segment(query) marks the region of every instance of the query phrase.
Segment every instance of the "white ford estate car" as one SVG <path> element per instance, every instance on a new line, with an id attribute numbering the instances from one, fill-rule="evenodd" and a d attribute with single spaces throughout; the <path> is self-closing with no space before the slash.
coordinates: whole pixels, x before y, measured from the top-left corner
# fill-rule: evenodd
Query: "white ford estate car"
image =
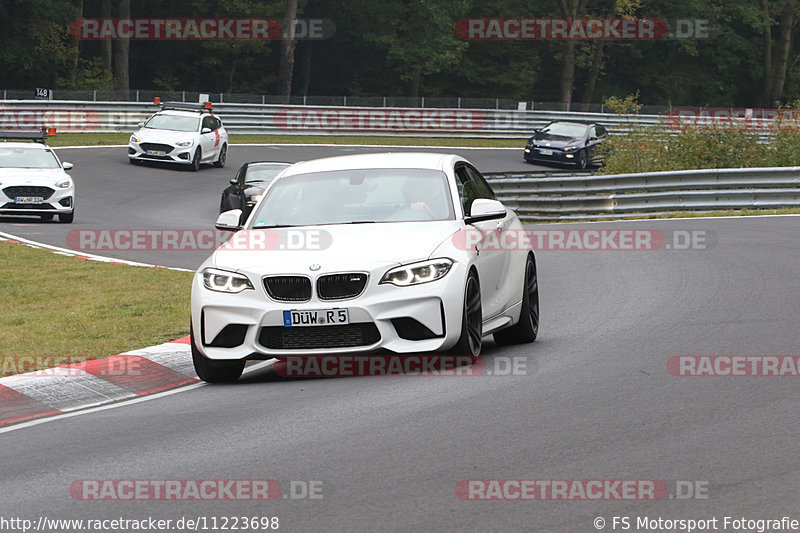
<path id="1" fill-rule="evenodd" d="M 203 104 L 164 103 L 161 110 L 139 125 L 138 129 L 131 135 L 128 148 L 129 161 L 134 164 L 146 161 L 154 161 L 185 165 L 196 172 L 202 163 L 211 163 L 218 167 L 223 167 L 226 161 L 228 145 L 228 135 L 220 119 L 212 113 L 211 107 Z"/>

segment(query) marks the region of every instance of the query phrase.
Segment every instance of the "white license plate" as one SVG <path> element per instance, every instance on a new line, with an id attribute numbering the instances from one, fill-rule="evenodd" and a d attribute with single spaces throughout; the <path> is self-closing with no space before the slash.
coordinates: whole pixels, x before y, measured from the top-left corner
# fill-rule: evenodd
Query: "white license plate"
<path id="1" fill-rule="evenodd" d="M 43 197 L 15 197 L 15 204 L 38 204 L 43 203 L 44 199 Z"/>
<path id="2" fill-rule="evenodd" d="M 553 150 L 547 149 L 539 149 L 539 153 L 542 155 L 550 156 L 553 155 Z"/>
<path id="3" fill-rule="evenodd" d="M 283 311 L 284 327 L 290 327 L 313 326 L 321 326 L 349 324 L 348 309 L 328 309 L 326 310 L 307 310 L 297 311 L 299 310 Z"/>
<path id="4" fill-rule="evenodd" d="M 166 154 L 166 152 L 165 151 L 157 150 L 149 150 L 145 153 L 147 153 L 147 155 L 160 156 L 165 156 Z"/>

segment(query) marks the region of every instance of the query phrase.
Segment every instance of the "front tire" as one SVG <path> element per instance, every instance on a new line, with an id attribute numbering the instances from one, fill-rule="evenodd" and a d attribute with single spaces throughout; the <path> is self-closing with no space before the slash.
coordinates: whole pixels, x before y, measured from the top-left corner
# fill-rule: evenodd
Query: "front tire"
<path id="1" fill-rule="evenodd" d="M 222 148 L 221 148 L 217 161 L 213 163 L 215 167 L 220 168 L 224 167 L 226 162 L 227 146 L 227 144 L 223 144 Z"/>
<path id="2" fill-rule="evenodd" d="M 193 362 L 196 373 L 201 380 L 210 383 L 228 383 L 236 381 L 242 374 L 245 364 L 244 360 L 219 361 L 210 359 L 206 357 L 196 348 L 195 339 L 193 332 L 193 328 L 190 327 L 190 342 Z"/>
<path id="3" fill-rule="evenodd" d="M 580 169 L 586 169 L 588 166 L 588 155 L 585 149 L 578 152 L 577 157 L 577 167 Z"/>
<path id="4" fill-rule="evenodd" d="M 59 223 L 72 223 L 74 219 L 74 209 L 72 212 L 58 215 Z"/>
<path id="5" fill-rule="evenodd" d="M 468 275 L 465 287 L 464 300 L 462 308 L 462 325 L 460 337 L 456 345 L 448 351 L 454 355 L 465 355 L 476 358 L 480 355 L 482 346 L 482 311 L 479 280 L 474 271 L 470 271 Z"/>
<path id="6" fill-rule="evenodd" d="M 195 172 L 199 171 L 200 167 L 200 163 L 202 156 L 202 152 L 200 148 L 196 150 L 190 166 L 191 171 Z"/>
<path id="7" fill-rule="evenodd" d="M 51 213 L 46 213 L 48 214 L 44 214 L 40 215 L 41 220 L 44 221 L 49 221 L 53 219 L 54 217 L 55 216 Z"/>
<path id="8" fill-rule="evenodd" d="M 526 264 L 525 277 L 523 285 L 523 295 L 519 321 L 515 325 L 492 334 L 496 344 L 504 345 L 519 344 L 532 342 L 537 338 L 539 325 L 539 309 L 538 278 L 534 259 L 529 254 Z"/>

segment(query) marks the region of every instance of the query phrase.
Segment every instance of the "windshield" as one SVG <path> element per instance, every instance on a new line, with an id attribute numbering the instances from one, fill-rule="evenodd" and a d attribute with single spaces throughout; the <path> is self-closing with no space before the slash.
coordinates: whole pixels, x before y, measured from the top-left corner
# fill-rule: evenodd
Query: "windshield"
<path id="1" fill-rule="evenodd" d="M 150 118 L 147 122 L 144 127 L 148 129 L 156 129 L 187 132 L 193 132 L 198 131 L 199 123 L 199 117 L 162 114 L 157 114 Z"/>
<path id="2" fill-rule="evenodd" d="M 295 175 L 282 178 L 273 184 L 260 204 L 254 219 L 254 227 L 296 226 L 353 223 L 425 221 L 454 219 L 454 213 L 446 175 L 440 171 L 423 169 L 363 169 L 333 171 Z"/>
<path id="3" fill-rule="evenodd" d="M 249 165 L 246 171 L 245 180 L 246 183 L 269 183 L 282 171 L 289 165 Z"/>
<path id="4" fill-rule="evenodd" d="M 46 148 L 36 147 L 6 147 L 0 146 L 0 168 L 60 168 L 60 164 L 51 149 Z"/>
<path id="5" fill-rule="evenodd" d="M 540 131 L 540 133 L 550 135 L 568 137 L 582 137 L 586 131 L 587 126 L 578 124 L 555 123 L 547 126 Z"/>

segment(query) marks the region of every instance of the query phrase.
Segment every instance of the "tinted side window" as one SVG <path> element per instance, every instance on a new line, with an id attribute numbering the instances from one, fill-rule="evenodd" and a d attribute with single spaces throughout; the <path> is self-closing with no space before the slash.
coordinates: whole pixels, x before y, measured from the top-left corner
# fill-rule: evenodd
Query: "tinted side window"
<path id="1" fill-rule="evenodd" d="M 465 215 L 468 215 L 473 201 L 480 196 L 475 183 L 465 165 L 460 165 L 455 168 L 457 186 L 464 212 Z"/>
<path id="2" fill-rule="evenodd" d="M 465 167 L 469 173 L 474 183 L 479 196 L 479 198 L 488 199 L 496 199 L 496 196 L 488 183 L 482 175 L 473 167 Z"/>
<path id="3" fill-rule="evenodd" d="M 214 118 L 210 116 L 205 116 L 203 119 L 202 124 L 202 128 L 208 128 L 214 131 L 215 127 Z"/>
<path id="4" fill-rule="evenodd" d="M 597 125 L 599 126 L 596 126 L 597 135 L 598 137 L 602 137 L 606 136 L 607 132 L 607 131 L 603 126 Z"/>

